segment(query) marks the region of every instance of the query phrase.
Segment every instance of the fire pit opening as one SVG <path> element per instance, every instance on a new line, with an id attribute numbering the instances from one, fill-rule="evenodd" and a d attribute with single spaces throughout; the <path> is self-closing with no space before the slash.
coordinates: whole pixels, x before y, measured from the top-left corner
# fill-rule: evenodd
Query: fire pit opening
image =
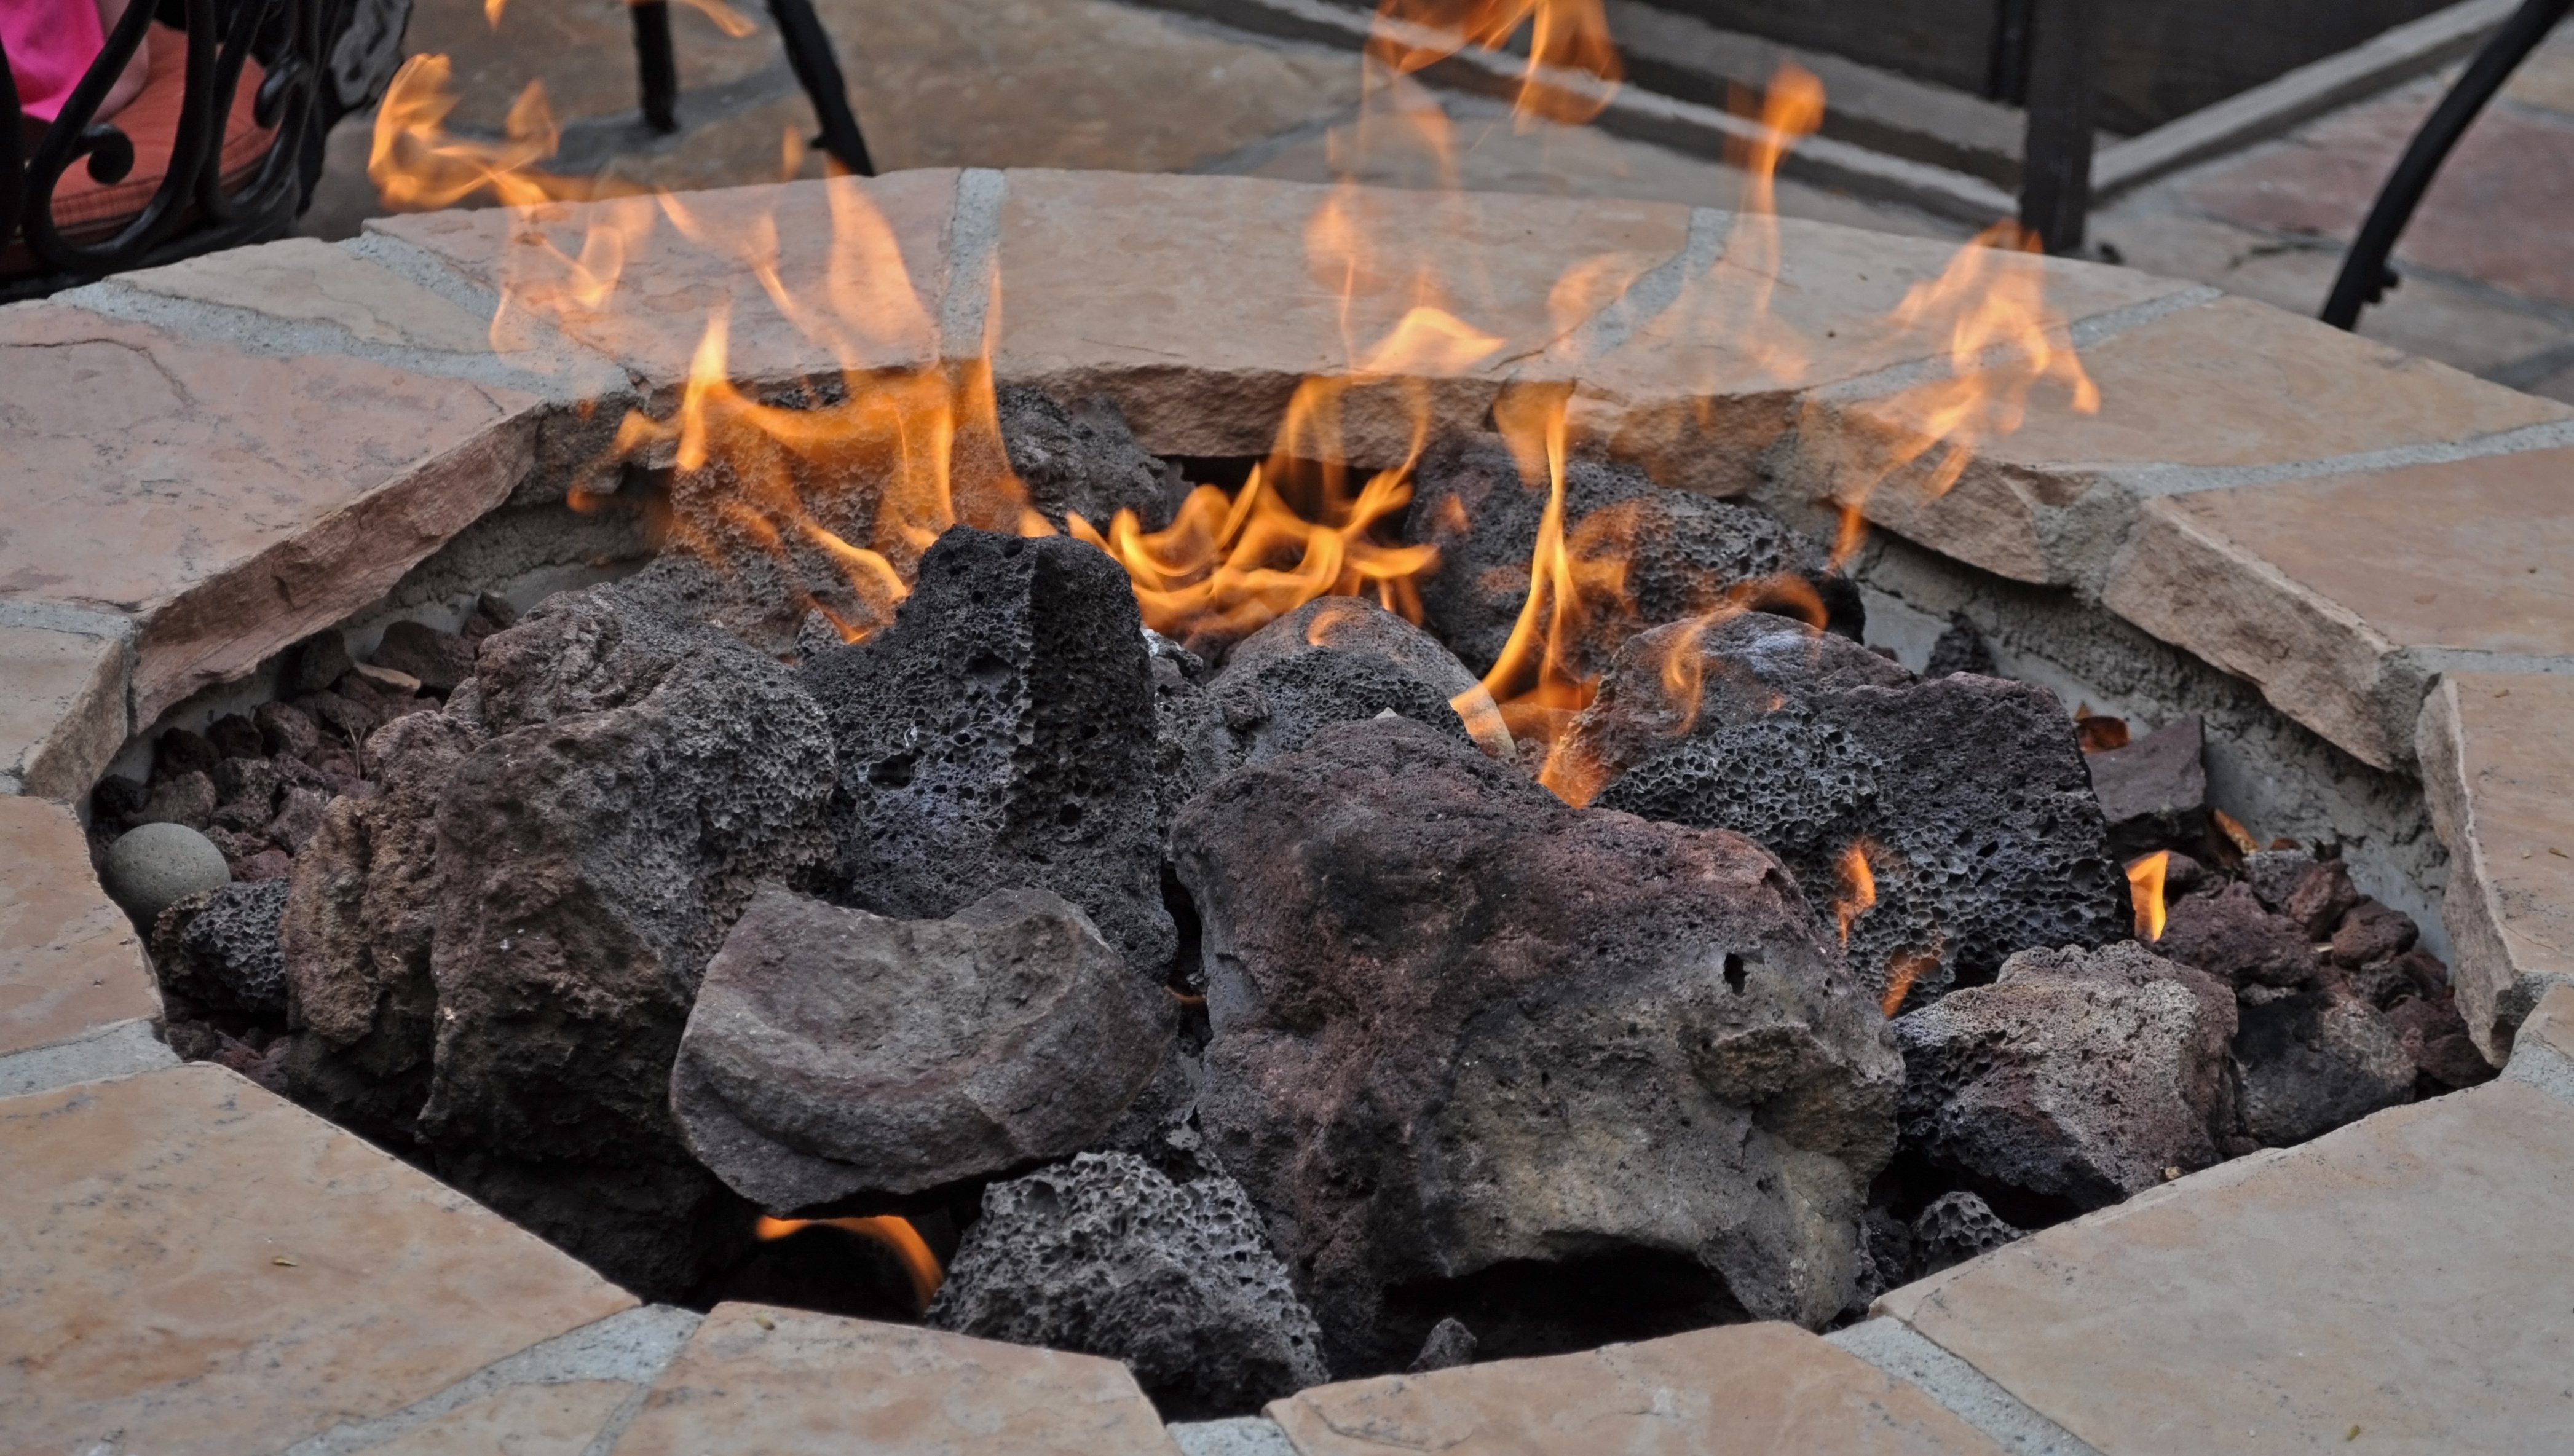
<path id="1" fill-rule="evenodd" d="M 1333 458 L 1336 400 L 1309 387 L 1268 458 L 1156 457 L 1112 401 L 993 386 L 979 366 L 756 397 L 704 380 L 665 422 L 630 417 L 615 488 L 496 512 L 412 572 L 382 604 L 164 715 L 91 795 L 96 853 L 147 930 L 181 1052 L 226 1064 L 435 1173 L 651 1299 L 802 1306 L 1121 1357 L 1170 1416 L 1231 1415 L 1320 1380 L 1581 1348 L 1756 1317 L 1847 1324 L 1883 1290 L 2194 1170 L 2490 1076 L 2452 1006 L 2419 858 L 2419 799 L 2287 723 L 2244 688 L 2051 589 L 2026 588 L 1792 508 L 1782 451 L 1740 463 L 1764 487 L 1733 501 L 1665 487 L 1568 431 L 1565 392 L 1534 389 L 1460 422 L 1423 410 L 1394 458 Z M 933 460 L 903 432 L 927 411 L 943 423 Z"/>

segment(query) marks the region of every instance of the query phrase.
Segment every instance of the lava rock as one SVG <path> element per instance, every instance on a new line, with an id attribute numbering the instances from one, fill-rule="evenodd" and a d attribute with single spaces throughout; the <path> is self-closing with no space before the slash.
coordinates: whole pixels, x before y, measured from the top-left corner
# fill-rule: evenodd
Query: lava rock
<path id="1" fill-rule="evenodd" d="M 1174 953 L 1177 938 L 1161 896 L 1153 680 L 1135 600 L 1123 570 L 1094 548 L 1063 538 L 1028 540 L 959 527 L 947 533 L 923 556 L 917 585 L 887 632 L 808 662 L 800 678 L 827 714 L 839 763 L 829 822 L 836 847 L 824 897 L 900 919 L 935 919 L 996 888 L 1041 887 L 1077 904 L 1138 973 L 1157 980 Z"/>
<path id="2" fill-rule="evenodd" d="M 276 763 L 267 757 L 228 757 L 218 764 L 212 776 L 218 803 L 210 821 L 217 825 L 239 831 L 259 831 L 276 813 L 278 797 L 286 783 Z"/>
<path id="3" fill-rule="evenodd" d="M 2032 945 L 2100 945 L 2124 936 L 2129 918 L 2125 876 L 2107 851 L 2101 813 L 2061 705 L 2041 687 L 1965 675 L 1924 681 L 1856 643 L 1769 614 L 1745 613 L 1713 627 L 1683 623 L 1642 634 L 1628 644 L 1559 755 L 1579 781 L 1605 783 L 1594 802 L 1675 823 L 1735 829 L 1760 841 L 1789 864 L 1814 901 L 1847 905 L 1850 964 L 1888 1008 L 1929 1003 L 1957 981 L 1987 978 L 2011 952 Z M 1871 885 L 1862 893 L 1848 855 L 1865 854 Z"/>
<path id="4" fill-rule="evenodd" d="M 2193 1171 L 2218 1160 L 2217 1136 L 2231 1128 L 2225 1061 L 2237 1016 L 2232 990 L 2211 976 L 2160 958 L 2131 941 L 2098 949 L 2026 950 L 2009 958 L 1992 984 L 1962 988 L 1893 1022 L 1908 1065 L 1900 1116 L 1904 1146 L 1935 1168 L 2088 1211 L 2161 1183 L 2170 1165 Z"/>
<path id="5" fill-rule="evenodd" d="M 190 896 L 219 888 L 231 880 L 224 856 L 203 833 L 179 823 L 146 822 L 122 834 L 111 845 L 101 866 L 101 883 L 107 894 L 139 921 L 149 926 L 167 908 Z"/>
<path id="6" fill-rule="evenodd" d="M 2267 849 L 2243 855 L 2238 872 L 2264 907 L 2274 912 L 2284 913 L 2291 897 L 2305 877 L 2319 862 L 2313 855 L 2301 849 Z"/>
<path id="7" fill-rule="evenodd" d="M 322 746 L 321 728 L 311 715 L 289 703 L 274 702 L 261 705 L 253 711 L 253 721 L 260 732 L 264 749 L 273 756 L 298 758 L 309 762 Z"/>
<path id="8" fill-rule="evenodd" d="M 675 1304 L 695 1296 L 750 1217 L 749 1211 L 716 1177 L 675 1150 L 655 1145 L 626 1150 L 615 1158 L 584 1160 L 506 1158 L 470 1146 L 433 1148 L 430 1164 L 439 1178 L 646 1301 Z"/>
<path id="9" fill-rule="evenodd" d="M 2191 714 L 2123 746 L 2083 755 L 2107 826 L 2110 850 L 2124 859 L 2174 843 L 2198 843 L 2207 828 L 2207 781 L 2203 763 L 2203 721 Z"/>
<path id="10" fill-rule="evenodd" d="M 476 644 L 457 634 L 442 632 L 420 623 L 404 621 L 389 626 L 371 660 L 373 665 L 411 676 L 422 689 L 444 696 L 476 674 Z"/>
<path id="11" fill-rule="evenodd" d="M 152 941 L 155 967 L 165 990 L 199 1008 L 239 1012 L 282 1024 L 288 1009 L 288 983 L 279 931 L 290 888 L 283 878 L 251 883 L 233 883 L 183 899 L 162 912 L 155 923 Z"/>
<path id="12" fill-rule="evenodd" d="M 1169 1418 L 1237 1416 L 1328 1379 L 1314 1318 L 1299 1298 L 1240 1185 L 1219 1175 L 1176 1184 L 1136 1157 L 1095 1153 L 984 1190 L 981 1219 L 969 1228 L 924 1319 L 934 1329 L 1119 1359 Z"/>
<path id="13" fill-rule="evenodd" d="M 292 1097 L 336 1120 L 397 1145 L 412 1141 L 434 1054 L 438 995 L 431 954 L 443 896 L 437 852 L 436 803 L 456 769 L 488 736 L 479 722 L 453 713 L 412 715 L 382 728 L 366 744 L 383 790 L 377 797 L 335 799 L 316 833 L 296 859 L 280 934 L 296 1019 L 303 1032 L 284 1069 Z"/>
<path id="14" fill-rule="evenodd" d="M 478 644 L 485 639 L 516 625 L 520 616 L 517 610 L 506 598 L 490 593 L 479 594 L 476 605 L 460 628 L 459 635 L 471 644 Z"/>
<path id="15" fill-rule="evenodd" d="M 1466 1317 L 1498 1355 L 1528 1348 L 1477 1312 L 1498 1287 L 1510 1308 L 1557 1307 L 1556 1331 L 1608 1338 L 1752 1315 L 1821 1324 L 1844 1306 L 1858 1272 L 1857 1219 L 1868 1180 L 1890 1155 L 1901 1064 L 1880 1018 L 1778 861 L 1743 836 L 1575 808 L 1462 740 L 1399 718 L 1325 728 L 1301 751 L 1227 774 L 1188 805 L 1173 828 L 1176 869 L 1202 916 L 1211 1036 L 1197 1111 L 1212 1152 L 1258 1202 L 1325 1330 L 1327 1358 L 1342 1373 L 1400 1368 L 1442 1316 Z"/>
<path id="16" fill-rule="evenodd" d="M 1154 710 L 1155 841 L 1166 846 L 1170 822 L 1184 803 L 1209 782 L 1236 765 L 1222 717 L 1207 689 L 1214 674 L 1202 658 L 1179 644 L 1147 628 L 1143 634 L 1150 664 Z"/>
<path id="17" fill-rule="evenodd" d="M 2244 1001 L 2232 1050 L 2243 1134 L 2264 1146 L 2288 1146 L 2308 1140 L 2375 1111 L 2410 1101 L 2414 1093 L 2416 1066 L 2393 1025 L 2374 1006 L 2337 985 Z"/>
<path id="18" fill-rule="evenodd" d="M 167 823 L 201 831 L 209 827 L 219 800 L 216 788 L 209 773 L 199 768 L 157 776 L 147 799 L 135 818 L 137 824 Z"/>
<path id="19" fill-rule="evenodd" d="M 781 665 L 718 631 L 670 620 L 610 585 L 554 596 L 481 648 L 476 709 L 488 737 L 459 763 L 437 799 L 438 911 L 431 949 L 439 1016 L 433 1083 L 418 1124 L 430 1141 L 517 1158 L 597 1158 L 677 1139 L 668 1104 L 669 1068 L 704 966 L 759 884 L 815 870 L 829 853 L 825 819 L 834 749 L 821 712 Z"/>
<path id="20" fill-rule="evenodd" d="M 291 852 L 300 852 L 320 830 L 330 799 L 324 794 L 303 786 L 284 790 L 277 812 L 263 828 L 264 836 Z"/>
<path id="21" fill-rule="evenodd" d="M 998 390 L 996 405 L 999 426 L 1011 469 L 1027 489 L 1030 505 L 1060 530 L 1074 513 L 1104 533 L 1120 510 L 1132 511 L 1145 531 L 1169 526 L 1183 490 L 1177 472 L 1139 446 L 1115 401 L 1094 396 L 1068 410 L 1037 389 L 1012 385 Z"/>
<path id="22" fill-rule="evenodd" d="M 236 714 L 219 717 L 209 725 L 205 737 L 224 759 L 259 759 L 267 753 L 262 734 L 252 720 Z"/>
<path id="23" fill-rule="evenodd" d="M 1934 679 L 1962 673 L 1977 676 L 1997 676 L 1994 660 L 1980 633 L 1963 613 L 1951 614 L 1948 626 L 1933 643 L 1922 676 Z"/>
<path id="24" fill-rule="evenodd" d="M 2418 927 L 2411 917 L 2370 897 L 2357 902 L 2341 919 L 2330 940 L 2330 956 L 2334 963 L 2349 969 L 2389 960 L 2411 949 L 2418 936 Z"/>
<path id="25" fill-rule="evenodd" d="M 154 782 L 191 773 L 210 773 L 223 755 L 208 738 L 184 728 L 166 729 L 155 741 L 152 772 Z"/>
<path id="26" fill-rule="evenodd" d="M 1917 1216 L 1911 1229 L 1914 1260 L 1913 1278 L 1924 1278 L 1991 1251 L 2025 1236 L 2025 1231 L 2002 1221 L 1976 1193 L 1957 1190 L 1934 1199 Z"/>
<path id="27" fill-rule="evenodd" d="M 1443 645 L 1417 626 L 1371 602 L 1351 597 L 1320 597 L 1275 620 L 1233 648 L 1217 684 L 1219 704 L 1226 702 L 1225 685 L 1248 683 L 1258 692 L 1275 665 L 1323 653 L 1368 659 L 1418 681 L 1445 706 L 1489 755 L 1508 760 L 1516 749 L 1496 705 L 1479 680 Z M 1312 729 L 1288 742 L 1275 728 L 1254 729 L 1259 740 L 1251 758 L 1296 750 Z M 1314 707 L 1297 703 L 1283 717 L 1313 722 L 1352 721 L 1374 717 L 1376 712 L 1349 711 L 1345 717 L 1319 720 Z M 1444 717 L 1434 714 L 1424 717 L 1387 702 L 1379 706 L 1445 730 Z M 1238 715 L 1228 707 L 1228 723 Z"/>
<path id="28" fill-rule="evenodd" d="M 1479 1341 L 1464 1323 L 1452 1316 L 1441 1319 L 1425 1340 L 1419 1353 L 1407 1368 L 1407 1372 L 1416 1374 L 1465 1366 L 1472 1363 Z"/>
<path id="29" fill-rule="evenodd" d="M 2462 1017 L 2449 994 L 2406 998 L 2387 1012 L 2387 1018 L 2422 1080 L 2416 1085 L 2434 1091 L 2461 1089 L 2492 1079 L 2499 1071 L 2475 1048 Z"/>
<path id="30" fill-rule="evenodd" d="M 2156 953 L 2207 972 L 2233 985 L 2294 986 L 2312 978 L 2316 959 L 2309 939 L 2292 920 L 2265 910 L 2248 885 L 2237 880 L 2169 902 L 2163 934 L 2153 942 Z"/>
<path id="31" fill-rule="evenodd" d="M 2400 1000 L 2443 996 L 2449 989 L 2445 965 L 2428 952 L 2417 948 L 2381 961 L 2343 971 L 2343 980 L 2354 992 L 2382 1010 L 2391 1010 Z"/>
<path id="32" fill-rule="evenodd" d="M 343 636 L 338 630 L 329 630 L 307 639 L 292 651 L 281 683 L 281 693 L 289 699 L 325 693 L 356 665 Z"/>
<path id="33" fill-rule="evenodd" d="M 1827 549 L 1759 512 L 1686 492 L 1662 489 L 1634 467 L 1575 457 L 1565 467 L 1565 537 L 1576 558 L 1624 558 L 1623 601 L 1585 599 L 1593 617 L 1578 642 L 1559 645 L 1576 672 L 1605 669 L 1619 644 L 1640 629 L 1697 617 L 1730 605 L 1790 609 L 1855 640 L 1865 621 L 1857 587 L 1831 566 Z M 1448 436 L 1432 446 L 1419 465 L 1407 537 L 1440 550 L 1439 569 L 1422 583 L 1422 601 L 1431 627 L 1471 671 L 1488 672 L 1503 650 L 1527 599 L 1535 541 L 1552 492 L 1544 476 L 1530 485 L 1499 436 Z"/>
<path id="34" fill-rule="evenodd" d="M 760 890 L 708 965 L 671 1072 L 670 1099 L 691 1152 L 742 1195 L 773 1211 L 812 1207 L 863 1192 L 906 1194 L 991 1176 L 1080 1150 L 1108 1130 L 1160 1069 L 1171 1043 L 1169 996 L 1130 973 L 1080 910 L 1045 890 L 999 890 L 941 920 L 905 921 L 828 905 L 772 887 Z"/>
<path id="35" fill-rule="evenodd" d="M 2303 875 L 2279 910 L 2298 926 L 2307 940 L 2327 939 L 2362 899 L 2341 860 L 2322 860 Z"/>

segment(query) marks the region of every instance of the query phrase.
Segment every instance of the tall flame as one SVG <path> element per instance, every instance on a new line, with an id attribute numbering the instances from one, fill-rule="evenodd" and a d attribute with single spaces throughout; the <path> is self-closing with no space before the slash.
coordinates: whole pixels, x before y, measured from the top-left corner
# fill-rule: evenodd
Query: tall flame
<path id="1" fill-rule="evenodd" d="M 1487 51 L 1502 51 L 1525 26 L 1528 31 L 1528 58 L 1513 110 L 1523 119 L 1587 122 L 1605 108 L 1624 69 L 1610 36 L 1602 0 L 1382 0 L 1367 52 L 1370 60 L 1401 76 L 1411 75 L 1472 45 Z"/>
<path id="2" fill-rule="evenodd" d="M 897 1216 L 841 1217 L 815 1220 L 782 1219 L 761 1214 L 753 1224 L 754 1237 L 764 1241 L 786 1237 L 809 1227 L 824 1226 L 840 1229 L 879 1243 L 893 1253 L 904 1269 L 919 1308 L 925 1311 L 943 1281 L 943 1270 L 934 1252 L 907 1219 Z"/>
<path id="3" fill-rule="evenodd" d="M 2126 864 L 2125 871 L 2130 887 L 2135 937 L 2150 943 L 2159 940 L 2166 923 L 2165 887 L 2170 851 L 2162 849 Z"/>
<path id="4" fill-rule="evenodd" d="M 1845 850 L 1839 865 L 1845 888 L 1843 896 L 1836 902 L 1835 911 L 1841 942 L 1847 947 L 1854 922 L 1875 906 L 1878 896 L 1874 869 L 1863 844 L 1855 842 Z"/>

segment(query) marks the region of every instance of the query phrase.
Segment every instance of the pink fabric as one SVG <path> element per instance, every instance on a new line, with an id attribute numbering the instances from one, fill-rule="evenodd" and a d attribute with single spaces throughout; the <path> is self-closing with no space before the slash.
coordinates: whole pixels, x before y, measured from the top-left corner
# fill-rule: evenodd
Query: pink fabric
<path id="1" fill-rule="evenodd" d="M 51 122 L 105 44 L 99 13 L 93 0 L 0 0 L 0 38 L 25 116 Z"/>

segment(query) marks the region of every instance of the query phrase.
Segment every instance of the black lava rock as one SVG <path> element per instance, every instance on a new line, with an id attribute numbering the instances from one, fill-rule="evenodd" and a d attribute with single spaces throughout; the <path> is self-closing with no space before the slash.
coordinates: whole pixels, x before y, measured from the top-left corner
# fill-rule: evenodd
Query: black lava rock
<path id="1" fill-rule="evenodd" d="M 1169 525 L 1182 492 L 1177 472 L 1139 446 L 1117 404 L 1103 396 L 1086 399 L 1067 409 L 1036 389 L 1013 386 L 999 390 L 996 403 L 999 426 L 1011 469 L 1027 489 L 1031 506 L 1061 530 L 1073 513 L 1104 533 L 1119 510 L 1132 510 L 1146 531 Z"/>
<path id="2" fill-rule="evenodd" d="M 824 897 L 900 919 L 938 919 L 995 889 L 1045 888 L 1079 905 L 1131 967 L 1159 979 L 1177 941 L 1161 896 L 1154 686 L 1138 609 L 1124 572 L 1103 553 L 1073 540 L 1006 537 L 959 527 L 945 534 L 923 557 L 917 585 L 890 629 L 864 643 L 818 655 L 800 677 L 829 718 L 839 767 L 830 815 L 836 850 Z"/>
<path id="3" fill-rule="evenodd" d="M 289 985 L 279 931 L 288 896 L 288 881 L 282 878 L 250 883 L 234 883 L 184 899 L 163 912 L 153 930 L 154 961 L 166 990 L 202 1009 L 241 1012 L 282 1024 L 288 1008 Z"/>

